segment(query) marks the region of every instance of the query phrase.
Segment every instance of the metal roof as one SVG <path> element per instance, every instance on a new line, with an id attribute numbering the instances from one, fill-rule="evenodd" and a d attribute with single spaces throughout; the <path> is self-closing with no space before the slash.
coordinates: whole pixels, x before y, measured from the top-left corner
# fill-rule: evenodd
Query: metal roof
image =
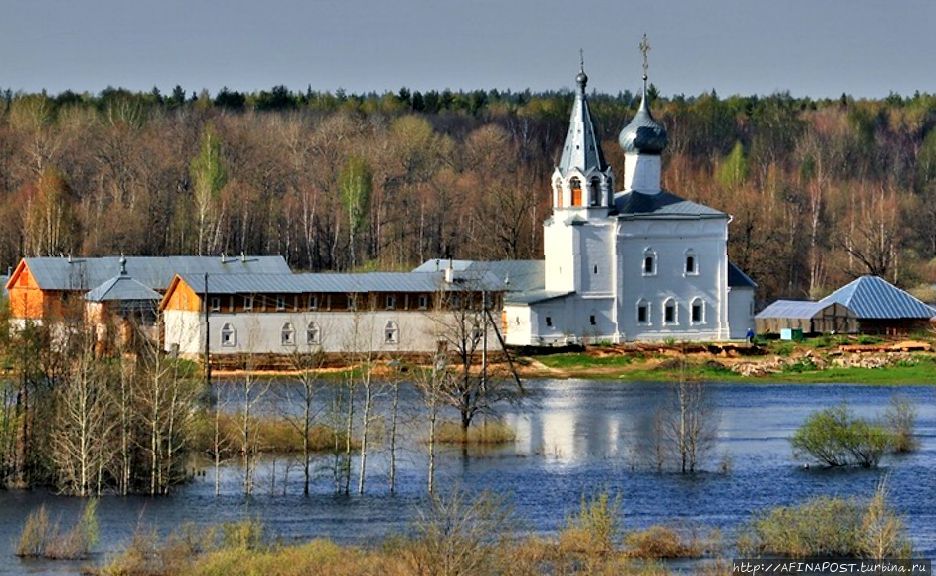
<path id="1" fill-rule="evenodd" d="M 159 301 L 161 298 L 160 294 L 127 275 L 121 274 L 108 280 L 95 288 L 85 295 L 85 299 L 92 302 L 119 301 Z"/>
<path id="2" fill-rule="evenodd" d="M 574 293 L 570 291 L 548 291 L 540 289 L 531 291 L 508 293 L 504 298 L 505 304 L 524 304 L 528 305 L 564 297 Z"/>
<path id="3" fill-rule="evenodd" d="M 545 288 L 545 260 L 508 260 L 486 261 L 435 259 L 429 259 L 412 271 L 417 272 L 431 272 L 442 271 L 450 265 L 457 275 L 459 272 L 489 273 L 499 281 L 502 285 L 500 289 L 509 292 L 516 292 L 536 290 Z"/>
<path id="4" fill-rule="evenodd" d="M 233 256 L 224 258 L 216 256 L 126 256 L 126 270 L 128 274 L 146 287 L 156 290 L 165 290 L 175 274 L 208 273 L 213 276 L 232 274 L 282 274 L 291 273 L 286 261 L 281 255 L 266 256 Z M 40 288 L 47 290 L 88 290 L 102 284 L 119 273 L 121 256 L 79 258 L 75 257 L 28 257 L 23 259 Z"/>
<path id="5" fill-rule="evenodd" d="M 445 283 L 444 272 L 372 272 L 368 273 L 315 273 L 293 274 L 239 274 L 208 276 L 208 294 L 247 294 L 270 293 L 290 294 L 311 293 L 340 293 L 403 292 L 424 293 L 442 290 L 449 291 L 474 290 L 503 291 L 503 283 L 491 274 L 485 273 L 474 275 L 464 273 L 455 275 L 454 283 Z M 198 293 L 204 292 L 205 274 L 179 274 L 180 278 Z"/>
<path id="6" fill-rule="evenodd" d="M 735 264 L 729 260 L 728 265 L 728 287 L 745 287 L 756 288 L 758 284 L 752 279 Z"/>
<path id="7" fill-rule="evenodd" d="M 668 191 L 664 191 L 654 194 L 646 194 L 635 191 L 619 193 L 615 196 L 615 206 L 621 218 L 633 217 L 690 218 L 727 218 L 726 214 L 710 207 L 684 199 Z"/>
<path id="8" fill-rule="evenodd" d="M 860 277 L 825 297 L 819 302 L 837 302 L 852 310 L 860 320 L 879 319 L 929 319 L 936 316 L 936 310 L 904 291 L 894 286 L 880 277 L 867 275 Z"/>
<path id="9" fill-rule="evenodd" d="M 788 300 L 776 300 L 755 316 L 756 319 L 772 319 L 776 318 L 787 319 L 810 319 L 814 317 L 824 309 L 834 304 L 831 302 L 827 303 L 810 301 Z"/>
<path id="10" fill-rule="evenodd" d="M 590 170 L 604 171 L 608 166 L 603 154 L 590 113 L 585 92 L 587 77 L 582 70 L 575 79 L 579 87 L 576 91 L 569 122 L 569 127 L 560 161 L 558 167 L 565 176 L 571 169 L 577 169 L 586 175 Z"/>

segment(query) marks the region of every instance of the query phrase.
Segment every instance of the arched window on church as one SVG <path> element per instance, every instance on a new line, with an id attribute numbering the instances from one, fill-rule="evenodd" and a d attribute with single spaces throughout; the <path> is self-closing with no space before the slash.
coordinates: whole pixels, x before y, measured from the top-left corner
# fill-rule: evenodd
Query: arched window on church
<path id="1" fill-rule="evenodd" d="M 650 303 L 643 299 L 638 299 L 636 307 L 636 319 L 638 324 L 645 325 L 651 324 L 650 311 Z"/>
<path id="2" fill-rule="evenodd" d="M 699 275 L 698 258 L 694 251 L 690 249 L 686 251 L 685 256 L 685 267 L 684 271 L 686 275 Z"/>
<path id="3" fill-rule="evenodd" d="M 554 205 L 559 208 L 563 207 L 563 192 L 562 181 L 558 178 L 556 178 L 553 184 L 554 192 L 556 200 Z"/>
<path id="4" fill-rule="evenodd" d="M 582 189 L 581 181 L 576 177 L 570 179 L 569 184 L 571 191 L 572 197 L 571 206 L 582 206 Z"/>
<path id="5" fill-rule="evenodd" d="M 648 248 L 644 252 L 641 267 L 642 274 L 645 276 L 652 276 L 657 274 L 657 255 L 652 249 Z"/>
<path id="6" fill-rule="evenodd" d="M 690 324 L 704 324 L 705 320 L 705 308 L 704 301 L 698 297 L 692 300 L 690 307 L 691 312 L 690 319 Z"/>
<path id="7" fill-rule="evenodd" d="M 663 324 L 678 324 L 678 312 L 675 300 L 668 298 L 663 302 Z"/>
<path id="8" fill-rule="evenodd" d="M 589 202 L 591 206 L 598 206 L 601 204 L 600 197 L 601 190 L 601 186 L 599 178 L 595 177 L 591 179 L 591 183 L 589 191 L 590 195 L 590 199 Z"/>

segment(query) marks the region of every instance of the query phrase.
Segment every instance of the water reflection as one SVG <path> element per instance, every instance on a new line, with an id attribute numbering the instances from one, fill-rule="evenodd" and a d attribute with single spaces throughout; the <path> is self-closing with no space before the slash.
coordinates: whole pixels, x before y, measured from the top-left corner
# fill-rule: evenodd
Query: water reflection
<path id="1" fill-rule="evenodd" d="M 711 386 L 718 443 L 703 467 L 709 471 L 692 477 L 656 473 L 641 450 L 651 432 L 656 409 L 672 401 L 665 384 L 552 380 L 530 383 L 537 397 L 527 404 L 505 410 L 503 417 L 518 433 L 514 443 L 463 458 L 459 450 L 444 450 L 439 459 L 439 483 L 446 487 L 456 483 L 469 490 L 490 490 L 508 497 L 523 527 L 540 533 L 560 529 L 583 495 L 608 490 L 622 494 L 624 510 L 623 526 L 630 528 L 673 522 L 719 527 L 728 535 L 755 512 L 775 505 L 796 503 L 817 495 L 869 495 L 881 474 L 887 471 L 893 504 L 906 518 L 918 552 L 925 557 L 936 553 L 936 407 L 933 388 L 725 384 Z M 212 468 L 167 499 L 105 498 L 99 506 L 103 554 L 119 549 L 140 520 L 165 532 L 186 521 L 205 524 L 251 517 L 262 520 L 274 536 L 290 541 L 325 535 L 347 543 L 371 544 L 390 533 L 404 531 L 424 496 L 426 480 L 425 425 L 414 390 L 403 389 L 401 401 L 406 408 L 401 418 L 404 437 L 398 457 L 398 494 L 390 497 L 387 485 L 388 456 L 385 442 L 369 457 L 368 493 L 364 496 L 334 497 L 333 461 L 328 456 L 316 459 L 312 497 L 302 498 L 301 471 L 281 458 L 263 460 L 258 468 L 255 494 L 248 498 L 241 495 L 241 472 L 235 461 L 221 469 L 222 496 L 215 498 Z M 791 453 L 788 439 L 810 412 L 845 400 L 860 415 L 872 417 L 881 413 L 895 391 L 909 397 L 918 405 L 917 431 L 921 450 L 908 456 L 884 459 L 881 470 L 805 471 Z M 27 513 L 44 501 L 54 514 L 80 509 L 81 502 L 36 490 L 30 493 L 0 492 L 0 574 L 41 573 L 76 573 L 76 566 L 42 563 L 23 564 L 11 556 L 11 546 Z M 281 400 L 287 395 L 271 393 L 262 400 L 269 411 L 288 410 Z M 221 386 L 225 409 L 237 410 L 237 390 Z M 730 455 L 733 469 L 727 475 L 717 472 L 717 461 L 724 453 Z M 317 400 L 323 418 L 331 399 L 324 390 Z M 381 418 L 386 418 L 389 398 L 380 399 Z"/>

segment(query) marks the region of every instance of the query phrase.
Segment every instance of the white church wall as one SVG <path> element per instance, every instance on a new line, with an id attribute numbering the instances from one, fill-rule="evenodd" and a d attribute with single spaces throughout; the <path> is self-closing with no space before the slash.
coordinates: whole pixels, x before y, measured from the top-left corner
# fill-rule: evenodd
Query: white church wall
<path id="1" fill-rule="evenodd" d="M 574 291 L 576 282 L 576 271 L 574 267 L 578 253 L 578 248 L 573 231 L 573 227 L 559 220 L 567 217 L 565 213 L 560 212 L 553 216 L 553 220 L 544 227 L 544 252 L 546 256 L 545 285 L 546 290 L 553 291 Z"/>
<path id="2" fill-rule="evenodd" d="M 620 289 L 618 306 L 619 326 L 626 340 L 667 338 L 716 340 L 728 338 L 726 310 L 727 289 L 726 219 L 671 221 L 653 220 L 622 222 L 619 234 L 619 261 Z M 638 301 L 647 304 L 648 322 L 638 323 Z M 695 301 L 700 307 L 702 320 L 692 321 L 692 306 Z M 644 272 L 644 259 L 647 254 L 655 260 L 650 273 Z M 695 261 L 696 272 L 686 270 L 686 257 L 691 254 Z M 665 320 L 667 302 L 672 304 L 674 316 L 670 323 Z"/>
<path id="3" fill-rule="evenodd" d="M 730 339 L 741 339 L 745 338 L 749 328 L 753 330 L 755 326 L 754 311 L 754 289 L 747 287 L 736 287 L 729 288 L 728 299 Z"/>
<path id="4" fill-rule="evenodd" d="M 591 223 L 575 227 L 575 231 L 580 237 L 581 254 L 578 265 L 578 271 L 581 283 L 576 290 L 581 295 L 593 295 L 612 296 L 614 276 L 613 264 L 614 258 L 614 240 L 613 235 L 614 229 L 610 222 L 597 225 Z"/>

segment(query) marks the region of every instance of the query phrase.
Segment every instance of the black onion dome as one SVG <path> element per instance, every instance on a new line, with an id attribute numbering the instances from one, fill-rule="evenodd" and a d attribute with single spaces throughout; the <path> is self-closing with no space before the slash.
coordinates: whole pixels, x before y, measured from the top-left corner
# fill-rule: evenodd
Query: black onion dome
<path id="1" fill-rule="evenodd" d="M 646 91 L 644 91 L 639 109 L 633 120 L 622 129 L 619 136 L 619 143 L 622 149 L 627 153 L 660 154 L 666 147 L 668 140 L 666 129 L 662 124 L 654 120 L 648 106 Z"/>

